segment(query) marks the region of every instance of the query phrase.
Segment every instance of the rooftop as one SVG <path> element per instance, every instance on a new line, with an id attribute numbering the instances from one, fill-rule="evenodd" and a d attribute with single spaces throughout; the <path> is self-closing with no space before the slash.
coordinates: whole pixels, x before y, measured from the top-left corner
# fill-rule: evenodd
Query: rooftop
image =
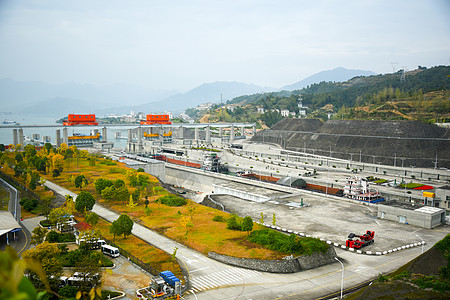
<path id="1" fill-rule="evenodd" d="M 423 213 L 432 214 L 437 213 L 443 211 L 443 209 L 441 208 L 429 206 L 418 204 L 414 204 L 407 202 L 391 201 L 387 201 L 382 204 L 378 204 L 381 205 L 391 206 L 395 207 L 409 210 Z"/>

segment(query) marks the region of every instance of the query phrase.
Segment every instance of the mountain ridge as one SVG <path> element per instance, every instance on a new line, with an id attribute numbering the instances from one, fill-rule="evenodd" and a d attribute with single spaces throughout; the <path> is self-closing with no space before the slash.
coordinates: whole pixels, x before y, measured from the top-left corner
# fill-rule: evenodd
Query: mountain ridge
<path id="1" fill-rule="evenodd" d="M 315 83 L 326 82 L 344 82 L 349 80 L 355 77 L 362 76 L 367 76 L 376 75 L 376 73 L 369 71 L 362 70 L 348 69 L 342 67 L 338 67 L 330 70 L 325 70 L 314 74 L 302 80 L 292 84 L 288 85 L 282 87 L 281 90 L 289 90 L 287 91 L 299 90 L 308 86 Z"/>

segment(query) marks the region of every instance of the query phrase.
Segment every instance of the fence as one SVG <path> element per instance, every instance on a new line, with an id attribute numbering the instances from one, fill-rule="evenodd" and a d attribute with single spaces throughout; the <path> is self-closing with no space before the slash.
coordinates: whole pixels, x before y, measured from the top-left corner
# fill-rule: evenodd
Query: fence
<path id="1" fill-rule="evenodd" d="M 38 195 L 28 188 L 22 184 L 18 182 L 13 178 L 6 174 L 0 171 L 0 177 L 2 178 L 10 184 L 15 187 L 19 189 L 23 192 L 28 196 L 34 197 L 35 199 L 40 200 L 40 199 L 39 195 Z"/>
<path id="2" fill-rule="evenodd" d="M 120 253 L 125 257 L 137 265 L 142 269 L 155 276 L 159 274 L 160 272 L 149 265 L 145 263 L 138 258 L 133 255 L 117 245 L 114 242 L 103 237 L 104 240 L 109 244 L 119 249 Z"/>

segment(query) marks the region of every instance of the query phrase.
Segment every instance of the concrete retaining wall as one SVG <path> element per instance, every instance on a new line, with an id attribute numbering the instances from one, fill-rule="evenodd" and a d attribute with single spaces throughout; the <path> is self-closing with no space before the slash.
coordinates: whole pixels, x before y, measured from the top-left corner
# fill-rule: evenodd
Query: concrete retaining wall
<path id="1" fill-rule="evenodd" d="M 336 254 L 334 248 L 330 246 L 326 253 L 315 253 L 310 256 L 306 255 L 287 260 L 264 260 L 239 258 L 223 255 L 213 252 L 208 252 L 208 257 L 224 263 L 230 265 L 266 272 L 277 273 L 293 273 L 315 268 L 335 262 Z"/>

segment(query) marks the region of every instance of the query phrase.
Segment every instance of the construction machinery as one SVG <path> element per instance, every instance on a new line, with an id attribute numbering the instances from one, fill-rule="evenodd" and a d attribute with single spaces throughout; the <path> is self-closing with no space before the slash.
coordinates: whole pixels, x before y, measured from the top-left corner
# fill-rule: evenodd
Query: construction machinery
<path id="1" fill-rule="evenodd" d="M 374 237 L 375 233 L 376 232 L 367 230 L 365 234 L 361 235 L 357 235 L 353 233 L 350 233 L 346 242 L 346 247 L 357 249 L 367 246 L 373 243 L 374 241 Z"/>
<path id="2" fill-rule="evenodd" d="M 168 271 L 159 272 L 159 276 L 152 276 L 149 286 L 145 288 L 140 289 L 136 291 L 136 297 L 141 300 L 160 299 L 164 299 L 168 297 L 176 296 L 181 294 L 181 282 L 172 272 Z"/>

